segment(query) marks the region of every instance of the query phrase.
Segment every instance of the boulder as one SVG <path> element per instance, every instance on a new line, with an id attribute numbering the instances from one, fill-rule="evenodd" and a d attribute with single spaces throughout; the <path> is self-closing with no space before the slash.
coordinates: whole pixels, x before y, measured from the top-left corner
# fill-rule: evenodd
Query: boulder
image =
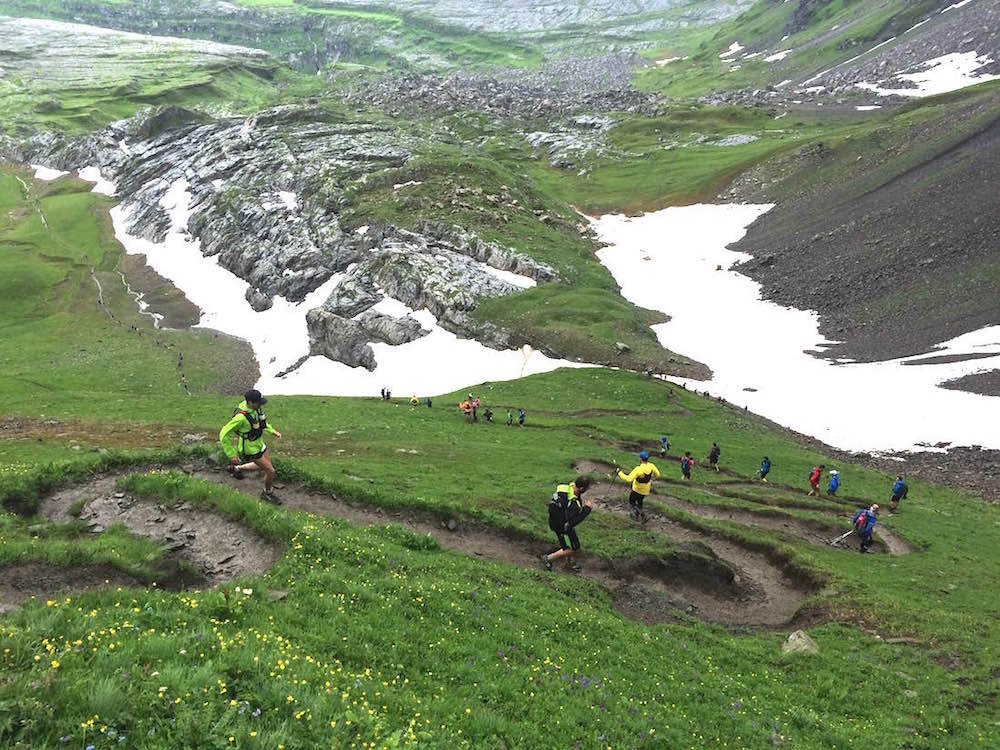
<path id="1" fill-rule="evenodd" d="M 306 319 L 310 342 L 310 352 L 315 355 L 320 355 L 353 367 L 363 367 L 371 372 L 375 369 L 376 363 L 373 351 L 368 343 L 368 334 L 357 322 L 331 313 L 322 308 L 316 308 L 307 313 Z"/>
<path id="2" fill-rule="evenodd" d="M 367 333 L 375 340 L 392 345 L 398 345 L 410 342 L 429 334 L 430 332 L 422 327 L 419 321 L 410 315 L 398 318 L 368 310 L 358 317 L 356 321 L 360 326 Z"/>
<path id="3" fill-rule="evenodd" d="M 787 654 L 792 653 L 815 654 L 819 654 L 819 646 L 815 641 L 802 630 L 797 630 L 791 634 L 782 646 L 782 653 Z"/>
<path id="4" fill-rule="evenodd" d="M 249 287 L 245 294 L 246 300 L 256 312 L 262 312 L 269 309 L 273 306 L 273 298 L 265 294 L 255 287 Z"/>

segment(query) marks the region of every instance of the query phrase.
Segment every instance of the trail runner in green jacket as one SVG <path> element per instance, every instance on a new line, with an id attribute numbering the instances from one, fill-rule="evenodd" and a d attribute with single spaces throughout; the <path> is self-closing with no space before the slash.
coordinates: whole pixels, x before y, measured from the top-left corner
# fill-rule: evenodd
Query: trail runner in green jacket
<path id="1" fill-rule="evenodd" d="M 262 436 L 266 432 L 280 439 L 282 434 L 268 423 L 262 408 L 267 401 L 258 390 L 252 389 L 246 392 L 244 400 L 234 411 L 232 419 L 220 430 L 219 439 L 223 450 L 230 461 L 229 470 L 234 478 L 243 479 L 244 472 L 260 470 L 264 472 L 265 482 L 262 498 L 268 502 L 279 504 L 280 500 L 273 491 L 275 471 Z"/>

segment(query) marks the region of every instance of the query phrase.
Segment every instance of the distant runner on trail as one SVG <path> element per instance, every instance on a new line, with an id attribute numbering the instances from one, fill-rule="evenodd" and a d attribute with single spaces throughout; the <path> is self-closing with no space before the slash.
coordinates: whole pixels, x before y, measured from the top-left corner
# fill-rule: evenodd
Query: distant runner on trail
<path id="1" fill-rule="evenodd" d="M 519 426 L 524 426 L 526 418 L 526 413 L 523 408 L 519 408 L 518 421 Z"/>
<path id="2" fill-rule="evenodd" d="M 836 470 L 830 470 L 830 478 L 827 489 L 827 494 L 835 497 L 840 485 L 839 472 Z"/>
<path id="3" fill-rule="evenodd" d="M 721 450 L 717 444 L 714 441 L 709 456 L 709 466 L 719 473 L 718 461 L 721 454 Z"/>
<path id="4" fill-rule="evenodd" d="M 488 423 L 492 423 L 494 414 L 492 410 L 488 406 L 484 410 L 484 417 Z"/>
<path id="5" fill-rule="evenodd" d="M 761 482 L 767 482 L 766 477 L 770 471 L 771 467 L 771 462 L 768 456 L 764 456 L 762 459 L 761 466 L 759 472 L 759 478 Z"/>
<path id="6" fill-rule="evenodd" d="M 819 485 L 823 470 L 826 466 L 821 464 L 814 467 L 809 476 L 809 482 L 811 486 L 811 491 L 807 494 L 811 496 L 819 494 Z"/>
<path id="7" fill-rule="evenodd" d="M 690 451 L 686 451 L 684 456 L 680 459 L 680 465 L 682 473 L 684 479 L 690 481 L 691 477 L 691 471 L 694 464 L 694 459 L 690 456 Z"/>
<path id="8" fill-rule="evenodd" d="M 908 487 L 903 479 L 902 475 L 897 475 L 896 480 L 893 486 L 889 510 L 889 513 L 894 513 L 898 510 L 899 502 L 907 497 L 908 491 Z"/>
<path id="9" fill-rule="evenodd" d="M 506 423 L 508 427 L 513 425 L 513 414 L 511 409 L 507 409 L 507 421 Z"/>
<path id="10" fill-rule="evenodd" d="M 546 570 L 552 570 L 552 562 L 565 557 L 569 558 L 566 566 L 573 571 L 582 571 L 582 566 L 574 559 L 582 546 L 574 528 L 587 518 L 592 509 L 591 502 L 582 500 L 582 496 L 591 485 L 592 480 L 586 477 L 578 477 L 573 483 L 558 485 L 549 503 L 549 528 L 557 534 L 560 547 L 556 552 L 540 556 Z"/>
<path id="11" fill-rule="evenodd" d="M 660 454 L 661 458 L 665 458 L 670 447 L 668 438 L 666 435 L 662 435 L 660 441 L 661 445 L 660 450 Z"/>
<path id="12" fill-rule="evenodd" d="M 232 419 L 220 430 L 219 438 L 223 451 L 230 460 L 229 471 L 234 478 L 242 479 L 245 471 L 260 470 L 264 472 L 265 484 L 262 497 L 265 501 L 277 504 L 281 502 L 273 491 L 275 471 L 263 439 L 263 434 L 267 432 L 280 439 L 282 434 L 268 423 L 262 408 L 267 401 L 257 389 L 251 389 L 245 393 L 244 399 L 234 411 Z M 235 433 L 237 439 L 234 444 L 230 437 Z"/>
<path id="13" fill-rule="evenodd" d="M 860 553 L 867 553 L 872 543 L 872 532 L 877 522 L 877 515 L 879 507 L 876 503 L 867 508 L 862 508 L 857 511 L 853 518 L 854 529 L 860 540 Z"/>
<path id="14" fill-rule="evenodd" d="M 653 480 L 660 477 L 660 473 L 657 467 L 649 461 L 649 455 L 647 451 L 643 451 L 638 454 L 640 462 L 632 471 L 626 474 L 619 468 L 616 475 L 625 482 L 631 482 L 631 490 L 629 498 L 632 518 L 637 521 L 644 523 L 648 520 L 643 509 L 644 501 L 651 491 L 651 484 Z"/>

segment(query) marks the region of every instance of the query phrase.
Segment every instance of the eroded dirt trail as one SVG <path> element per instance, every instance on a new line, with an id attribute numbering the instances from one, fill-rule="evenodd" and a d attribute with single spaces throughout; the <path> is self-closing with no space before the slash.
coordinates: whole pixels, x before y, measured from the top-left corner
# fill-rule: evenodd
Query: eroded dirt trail
<path id="1" fill-rule="evenodd" d="M 767 562 L 763 555 L 752 555 L 759 566 L 771 568 L 760 582 L 748 566 L 742 577 L 725 563 L 711 560 L 711 549 L 695 547 L 673 560 L 663 561 L 643 557 L 610 561 L 585 555 L 583 572 L 572 574 L 594 581 L 610 592 L 618 609 L 628 616 L 648 623 L 673 621 L 683 612 L 709 621 L 737 625 L 779 625 L 793 618 L 806 593 L 791 582 L 788 590 L 778 594 L 774 582 L 784 578 L 777 567 Z M 444 548 L 484 559 L 531 568 L 541 568 L 539 555 L 555 550 L 555 544 L 472 522 L 456 523 L 453 528 L 439 518 L 417 511 L 389 511 L 381 508 L 348 503 L 339 498 L 286 484 L 278 490 L 284 507 L 324 516 L 338 517 L 362 526 L 394 523 L 413 533 L 428 534 Z M 246 492 L 258 488 L 260 479 L 235 480 L 225 472 L 198 470 L 192 476 Z M 689 532 L 672 536 L 672 540 L 683 543 L 700 541 L 698 535 Z M 738 556 L 734 544 L 731 557 Z"/>
<path id="2" fill-rule="evenodd" d="M 243 575 L 254 575 L 270 569 L 282 554 L 279 546 L 263 538 L 242 524 L 217 514 L 192 508 L 184 503 L 174 506 L 159 504 L 144 498 L 137 498 L 116 489 L 116 481 L 123 475 L 117 474 L 98 478 L 87 483 L 62 490 L 42 499 L 38 511 L 49 520 L 60 523 L 72 522 L 75 511 L 92 533 L 100 533 L 115 524 L 122 524 L 134 535 L 150 539 L 162 545 L 168 552 L 191 563 L 208 584 L 222 583 Z"/>
<path id="3" fill-rule="evenodd" d="M 658 480 L 659 490 L 655 486 L 650 500 L 663 503 L 701 518 L 727 521 L 788 535 L 816 546 L 829 547 L 832 540 L 850 530 L 853 513 L 843 501 L 824 509 L 819 509 L 807 504 L 797 506 L 787 502 L 768 502 L 766 498 L 721 490 L 728 486 L 751 487 L 758 491 L 767 485 L 745 483 L 721 485 L 720 491 L 701 484 L 697 485 L 697 491 L 714 497 L 738 499 L 762 505 L 762 511 L 697 504 L 669 495 L 669 487 L 676 482 Z M 875 527 L 872 552 L 905 555 L 914 551 L 913 547 L 895 534 L 882 523 Z M 574 464 L 574 469 L 583 473 L 608 475 L 611 465 L 582 459 Z M 828 522 L 804 520 L 781 513 L 780 508 L 798 508 L 830 518 Z M 613 494 L 616 489 L 622 506 L 627 504 L 628 489 L 625 485 L 605 483 L 604 493 Z M 834 548 L 858 550 L 858 539 L 851 535 Z"/>
<path id="4" fill-rule="evenodd" d="M 139 585 L 139 581 L 113 567 L 104 565 L 91 565 L 71 567 L 58 566 L 40 562 L 33 562 L 0 567 L 0 615 L 16 610 L 18 606 L 32 597 L 43 599 L 51 599 L 66 593 L 110 587 Z"/>

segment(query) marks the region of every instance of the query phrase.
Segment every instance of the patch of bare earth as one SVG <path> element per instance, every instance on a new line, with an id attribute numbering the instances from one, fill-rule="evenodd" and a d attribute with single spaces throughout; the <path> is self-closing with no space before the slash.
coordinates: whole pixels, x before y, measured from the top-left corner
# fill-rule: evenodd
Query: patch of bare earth
<path id="1" fill-rule="evenodd" d="M 86 524 L 90 533 L 101 533 L 111 526 L 121 524 L 134 535 L 150 539 L 162 545 L 167 552 L 185 561 L 196 570 L 205 583 L 212 585 L 225 582 L 237 577 L 262 573 L 270 569 L 281 556 L 280 548 L 240 523 L 217 514 L 190 507 L 186 503 L 170 506 L 134 497 L 116 489 L 116 476 L 111 475 L 54 493 L 40 501 L 39 512 L 53 522 L 66 523 L 76 516 Z"/>
<path id="2" fill-rule="evenodd" d="M 32 562 L 0 567 L 0 615 L 16 610 L 19 605 L 33 597 L 50 599 L 70 591 L 91 590 L 106 587 L 131 586 L 139 583 L 133 578 L 111 566 L 95 565 L 66 567 L 40 562 Z"/>
<path id="3" fill-rule="evenodd" d="M 703 543 L 703 537 L 683 529 L 672 540 L 680 542 L 676 555 L 666 560 L 645 556 L 607 561 L 584 554 L 582 576 L 606 588 L 619 611 L 628 616 L 649 623 L 674 621 L 686 614 L 713 622 L 732 625 L 781 625 L 792 619 L 806 594 L 802 586 L 784 576 L 763 554 L 745 553 L 755 566 L 768 570 L 751 577 Z M 459 523 L 416 511 L 391 511 L 376 507 L 349 503 L 335 496 L 312 492 L 300 487 L 286 485 L 278 489 L 284 507 L 330 517 L 337 517 L 362 526 L 396 524 L 413 533 L 430 535 L 443 548 L 484 559 L 531 568 L 540 568 L 540 555 L 553 551 L 553 545 L 525 535 L 472 522 Z M 193 476 L 244 491 L 257 489 L 258 483 L 253 479 L 237 480 L 220 471 L 198 470 Z M 777 592 L 778 580 L 788 588 Z"/>

